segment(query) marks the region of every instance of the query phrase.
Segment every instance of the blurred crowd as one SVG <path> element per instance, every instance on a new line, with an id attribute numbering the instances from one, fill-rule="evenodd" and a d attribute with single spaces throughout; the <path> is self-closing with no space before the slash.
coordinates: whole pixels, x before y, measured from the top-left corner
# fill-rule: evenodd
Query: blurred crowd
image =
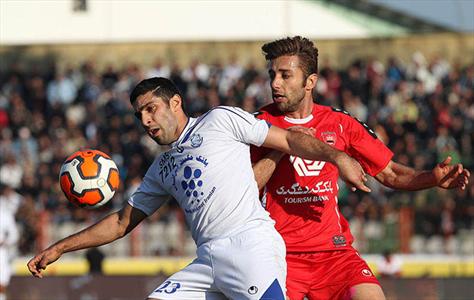
<path id="1" fill-rule="evenodd" d="M 164 149 L 153 142 L 138 126 L 129 103 L 129 92 L 141 79 L 156 76 L 171 77 L 185 96 L 185 108 L 191 116 L 196 116 L 217 105 L 239 106 L 251 113 L 271 100 L 267 71 L 252 65 L 239 64 L 236 58 L 226 63 L 206 64 L 196 61 L 183 68 L 177 65 L 168 65 L 159 58 L 153 66 L 148 67 L 132 64 L 120 67 L 112 65 L 99 69 L 93 61 L 88 61 L 79 66 L 66 67 L 60 70 L 53 67 L 47 71 L 25 70 L 13 65 L 6 72 L 0 73 L 0 157 L 1 209 L 9 209 L 15 214 L 21 233 L 18 251 L 24 255 L 34 252 L 39 240 L 48 236 L 45 226 L 56 229 L 67 225 L 92 222 L 109 210 L 119 208 L 137 186 L 155 155 Z M 474 164 L 474 65 L 462 66 L 449 63 L 439 58 L 427 59 L 420 53 L 415 53 L 410 61 L 402 62 L 394 58 L 382 62 L 375 59 L 360 59 L 342 69 L 336 69 L 327 62 L 321 62 L 315 100 L 319 103 L 344 109 L 368 124 L 395 154 L 394 160 L 421 169 L 429 169 L 449 155 L 455 163 L 461 162 L 473 172 Z M 360 251 L 365 253 L 382 252 L 388 247 L 395 252 L 400 249 L 400 209 L 407 209 L 413 223 L 410 241 L 411 252 L 456 253 L 474 251 L 474 240 L 469 238 L 474 230 L 474 186 L 471 182 L 466 191 L 450 191 L 435 189 L 412 193 L 393 191 L 371 181 L 372 194 L 350 193 L 341 182 L 340 208 L 342 212 L 349 220 Z M 99 149 L 111 155 L 119 167 L 122 183 L 120 190 L 111 202 L 97 212 L 74 208 L 63 196 L 58 183 L 59 168 L 66 157 L 80 148 Z M 183 219 L 174 201 L 146 222 L 166 225 L 181 224 Z M 183 254 L 175 245 L 167 246 L 151 251 L 156 254 Z"/>

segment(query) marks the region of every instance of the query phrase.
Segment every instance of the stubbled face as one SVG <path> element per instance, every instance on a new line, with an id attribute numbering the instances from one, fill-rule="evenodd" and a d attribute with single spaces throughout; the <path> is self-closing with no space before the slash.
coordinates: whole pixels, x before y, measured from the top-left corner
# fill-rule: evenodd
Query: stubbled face
<path id="1" fill-rule="evenodd" d="M 282 56 L 270 61 L 269 74 L 271 81 L 272 97 L 279 110 L 285 113 L 297 111 L 306 94 L 305 85 L 305 78 L 302 69 L 299 64 L 299 60 L 298 56 Z"/>
<path id="2" fill-rule="evenodd" d="M 161 98 L 154 95 L 150 92 L 137 98 L 133 106 L 134 106 L 135 114 L 150 137 L 160 145 L 167 145 L 177 140 L 179 136 L 178 129 L 178 122 L 176 117 L 170 108 L 168 103 Z"/>

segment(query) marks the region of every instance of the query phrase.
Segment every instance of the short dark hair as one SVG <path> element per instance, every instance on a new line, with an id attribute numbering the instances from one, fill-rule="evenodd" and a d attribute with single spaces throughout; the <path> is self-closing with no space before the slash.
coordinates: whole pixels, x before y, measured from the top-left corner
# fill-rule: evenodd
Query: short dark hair
<path id="1" fill-rule="evenodd" d="M 301 67 L 306 78 L 307 77 L 312 74 L 318 74 L 318 50 L 313 43 L 313 42 L 307 39 L 300 36 L 296 36 L 277 40 L 264 44 L 261 48 L 264 54 L 266 60 L 269 61 L 285 55 L 294 55 L 298 56 L 301 64 Z"/>
<path id="2" fill-rule="evenodd" d="M 170 80 L 166 78 L 160 77 L 154 77 L 152 78 L 146 79 L 137 84 L 131 93 L 130 97 L 130 101 L 132 106 L 137 99 L 137 98 L 148 93 L 148 92 L 152 92 L 154 96 L 162 98 L 164 101 L 168 102 L 176 94 L 182 97 L 181 93 L 174 83 Z"/>

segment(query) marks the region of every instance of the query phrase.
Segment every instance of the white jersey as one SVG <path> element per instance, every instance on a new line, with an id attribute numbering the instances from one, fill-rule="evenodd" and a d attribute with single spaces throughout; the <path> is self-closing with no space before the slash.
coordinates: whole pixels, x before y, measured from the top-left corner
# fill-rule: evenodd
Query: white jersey
<path id="1" fill-rule="evenodd" d="M 269 128 L 267 123 L 238 108 L 221 106 L 213 109 L 197 119 L 191 117 L 177 141 L 172 144 L 170 150 L 158 156 L 148 170 L 139 188 L 129 199 L 129 204 L 149 215 L 155 211 L 167 200 L 169 195 L 175 198 L 183 210 L 194 240 L 198 246 L 213 239 L 226 237 L 238 233 L 254 221 L 274 223 L 261 205 L 258 196 L 258 190 L 251 164 L 249 148 L 250 143 L 259 147 L 266 138 Z"/>

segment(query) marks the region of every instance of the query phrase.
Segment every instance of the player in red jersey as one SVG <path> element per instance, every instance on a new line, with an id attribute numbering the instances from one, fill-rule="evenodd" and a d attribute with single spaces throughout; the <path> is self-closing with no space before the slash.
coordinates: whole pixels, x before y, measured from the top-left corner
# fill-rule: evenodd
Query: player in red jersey
<path id="1" fill-rule="evenodd" d="M 256 179 L 263 192 L 263 201 L 272 218 L 276 220 L 276 227 L 285 240 L 287 251 L 287 296 L 292 300 L 307 299 L 356 299 L 385 299 L 382 289 L 366 263 L 351 245 L 353 240 L 347 221 L 340 213 L 337 203 L 338 185 L 338 169 L 331 164 L 323 161 L 310 161 L 262 148 L 252 148 L 252 157 Z M 465 188 L 470 174 L 462 165 L 450 165 L 450 157 L 429 171 L 419 171 L 392 161 L 392 153 L 367 126 L 342 111 L 313 103 L 312 91 L 317 81 L 317 49 L 307 38 L 296 37 L 279 40 L 263 45 L 262 49 L 269 64 L 273 103 L 261 109 L 258 117 L 278 126 L 306 132 L 357 159 L 366 172 L 388 187 L 404 190 L 416 190 L 438 186 L 444 188 Z"/>

